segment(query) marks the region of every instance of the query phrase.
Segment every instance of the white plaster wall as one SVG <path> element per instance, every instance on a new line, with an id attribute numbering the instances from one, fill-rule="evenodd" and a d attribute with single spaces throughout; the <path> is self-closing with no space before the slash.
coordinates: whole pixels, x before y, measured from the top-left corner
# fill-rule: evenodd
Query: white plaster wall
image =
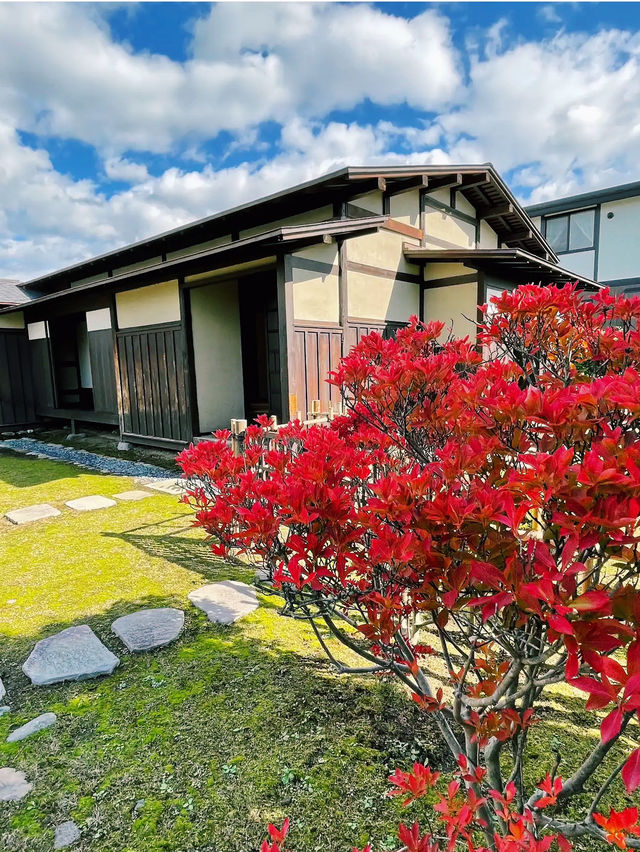
<path id="1" fill-rule="evenodd" d="M 339 287 L 338 264 L 338 249 L 335 243 L 328 244 L 324 243 L 307 247 L 296 252 L 291 256 L 292 270 L 294 319 L 321 323 L 325 322 L 339 322 Z M 327 271 L 308 270 L 296 266 L 296 259 L 315 261 L 327 266 Z"/>
<path id="2" fill-rule="evenodd" d="M 473 321 L 477 319 L 477 282 L 472 283 L 438 287 L 432 289 L 426 288 L 424 294 L 424 315 L 425 321 L 440 321 L 446 324 L 441 338 L 446 340 L 451 329 L 455 337 L 462 338 L 468 336 L 474 340 L 476 335 L 476 327 Z"/>
<path id="3" fill-rule="evenodd" d="M 383 200 L 382 192 L 378 190 L 373 191 L 357 196 L 350 199 L 349 203 L 367 210 L 374 214 L 382 214 L 383 210 Z"/>
<path id="4" fill-rule="evenodd" d="M 403 244 L 408 243 L 418 246 L 419 242 L 392 231 L 382 230 L 376 233 L 348 239 L 346 251 L 348 261 L 360 263 L 394 272 L 400 271 L 419 274 L 419 267 L 406 261 L 403 252 Z"/>
<path id="5" fill-rule="evenodd" d="M 476 209 L 460 191 L 456 195 L 456 200 L 455 209 L 469 216 L 476 217 Z"/>
<path id="6" fill-rule="evenodd" d="M 327 205 L 321 208 L 318 208 L 286 218 L 272 221 L 266 222 L 256 227 L 240 231 L 238 236 L 241 238 L 253 236 L 269 231 L 282 226 L 301 224 L 310 224 L 329 220 L 333 218 L 333 209 L 332 205 Z"/>
<path id="7" fill-rule="evenodd" d="M 559 266 L 580 275 L 583 275 L 593 279 L 594 275 L 595 252 L 592 249 L 587 251 L 567 253 L 565 254 L 558 253 L 558 258 Z M 637 267 L 640 274 L 640 262 Z"/>
<path id="8" fill-rule="evenodd" d="M 304 269 L 297 268 L 294 266 L 292 270 L 294 319 L 305 321 L 329 322 L 333 323 L 339 321 L 339 276 L 334 273 L 324 274 Z"/>
<path id="9" fill-rule="evenodd" d="M 602 204 L 600 214 L 599 256 L 597 273 L 599 282 L 640 276 L 640 197 L 635 197 Z M 613 213 L 613 219 L 607 218 L 608 213 Z"/>
<path id="10" fill-rule="evenodd" d="M 207 432 L 222 428 L 228 428 L 231 418 L 244 418 L 244 400 L 240 322 L 237 281 L 223 281 L 190 290 L 195 374 L 200 432 Z"/>
<path id="11" fill-rule="evenodd" d="M 425 246 L 437 248 L 444 247 L 435 240 L 443 241 L 455 247 L 468 248 L 475 248 L 475 225 L 460 220 L 449 215 L 444 211 L 434 210 L 427 208 L 424 217 L 424 235 L 423 242 Z"/>
<path id="12" fill-rule="evenodd" d="M 0 328 L 5 329 L 25 329 L 24 312 L 19 311 L 17 312 L 0 315 Z"/>
<path id="13" fill-rule="evenodd" d="M 480 225 L 480 239 L 478 244 L 478 248 L 485 249 L 494 249 L 499 247 L 499 241 L 497 233 L 494 230 L 487 222 L 483 220 Z"/>
<path id="14" fill-rule="evenodd" d="M 45 321 L 39 321 L 41 322 L 28 323 L 27 326 L 28 340 L 35 340 L 46 339 L 48 335 L 47 325 Z"/>
<path id="15" fill-rule="evenodd" d="M 109 308 L 103 308 L 86 312 L 86 317 L 87 327 L 89 332 L 109 329 L 112 327 L 111 320 L 111 312 Z"/>
<path id="16" fill-rule="evenodd" d="M 431 263 L 426 263 L 424 269 L 424 280 L 427 281 L 437 279 L 470 274 L 473 270 L 461 263 L 450 263 L 442 262 L 438 263 L 435 262 Z"/>
<path id="17" fill-rule="evenodd" d="M 393 219 L 413 227 L 420 227 L 420 201 L 418 188 L 389 197 L 390 214 Z"/>
<path id="18" fill-rule="evenodd" d="M 174 280 L 116 293 L 116 300 L 117 319 L 119 328 L 127 328 L 179 321 L 181 317 L 180 311 L 178 281 Z"/>
<path id="19" fill-rule="evenodd" d="M 446 205 L 450 205 L 450 188 L 442 188 L 435 190 L 428 192 L 427 198 L 432 198 Z"/>
<path id="20" fill-rule="evenodd" d="M 305 247 L 297 251 L 292 254 L 292 261 L 295 265 L 295 258 L 303 258 L 318 261 L 333 266 L 337 266 L 338 262 L 338 248 L 336 242 L 329 243 L 331 244 L 321 243 Z"/>
<path id="21" fill-rule="evenodd" d="M 207 241 L 188 246 L 184 248 L 167 253 L 167 261 L 183 257 L 217 247 L 231 243 L 231 235 L 229 234 Z"/>
<path id="22" fill-rule="evenodd" d="M 531 219 L 533 223 L 540 233 L 542 233 L 542 217 L 540 216 L 534 216 L 536 217 L 531 217 Z"/>
<path id="23" fill-rule="evenodd" d="M 364 274 L 350 270 L 347 277 L 348 285 L 348 313 L 350 317 L 405 322 L 413 315 L 419 315 L 419 284 L 401 281 Z"/>

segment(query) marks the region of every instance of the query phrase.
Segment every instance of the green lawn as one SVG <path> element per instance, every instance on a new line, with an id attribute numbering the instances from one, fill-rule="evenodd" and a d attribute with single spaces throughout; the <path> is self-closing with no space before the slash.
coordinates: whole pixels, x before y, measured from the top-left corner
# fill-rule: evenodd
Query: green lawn
<path id="1" fill-rule="evenodd" d="M 175 852 L 247 852 L 257 850 L 268 822 L 292 816 L 291 847 L 299 852 L 342 852 L 371 838 L 380 850 L 391 849 L 400 806 L 385 798 L 388 770 L 421 758 L 440 766 L 444 755 L 438 737 L 401 694 L 385 682 L 339 678 L 331 673 L 308 626 L 278 616 L 277 599 L 264 597 L 253 615 L 233 627 L 214 626 L 186 600 L 189 590 L 219 578 L 251 579 L 249 570 L 215 559 L 200 534 L 190 529 L 188 509 L 164 495 L 87 514 L 76 514 L 64 506 L 65 499 L 94 494 L 108 495 L 134 487 L 131 480 L 89 473 L 68 465 L 4 453 L 0 454 L 0 512 L 45 501 L 62 509 L 63 516 L 18 528 L 0 519 L 0 668 L 12 713 L 0 719 L 0 764 L 24 770 L 35 790 L 20 803 L 0 804 L 0 848 L 12 852 L 51 850 L 54 825 L 73 818 L 84 831 L 77 850 L 171 850 Z M 113 676 L 81 683 L 33 688 L 19 668 L 37 640 L 69 625 L 87 623 L 123 661 Z M 141 607 L 169 604 L 185 609 L 187 622 L 181 640 L 150 655 L 130 655 L 110 632 L 112 619 Z M 59 715 L 58 725 L 21 743 L 5 744 L 8 731 L 48 709 Z"/>

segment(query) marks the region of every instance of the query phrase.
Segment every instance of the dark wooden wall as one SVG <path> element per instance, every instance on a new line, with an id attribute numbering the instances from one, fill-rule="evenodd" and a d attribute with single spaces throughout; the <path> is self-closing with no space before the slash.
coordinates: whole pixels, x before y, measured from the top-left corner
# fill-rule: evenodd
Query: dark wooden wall
<path id="1" fill-rule="evenodd" d="M 191 410 L 189 403 L 185 364 L 186 358 L 184 333 L 180 322 L 119 331 L 117 337 L 118 369 L 122 400 L 123 435 L 163 439 L 168 442 L 187 442 L 192 436 Z"/>
<path id="2" fill-rule="evenodd" d="M 114 357 L 114 345 L 112 328 L 88 332 L 90 358 L 93 387 L 94 410 L 98 412 L 118 413 L 118 406 Z"/>
<path id="3" fill-rule="evenodd" d="M 35 419 L 33 384 L 29 352 L 29 344 L 26 331 L 2 329 L 0 333 L 0 427 L 32 423 Z"/>
<path id="4" fill-rule="evenodd" d="M 321 400 L 321 410 L 327 411 L 329 401 L 337 403 L 340 399 L 339 389 L 326 383 L 329 372 L 336 369 L 342 356 L 343 334 L 341 327 L 316 327 L 297 325 L 294 329 L 294 352 L 291 361 L 294 370 L 293 381 L 290 380 L 292 392 L 296 394 L 298 410 L 306 417 L 312 400 Z M 290 416 L 295 417 L 295 411 Z"/>
<path id="5" fill-rule="evenodd" d="M 53 376 L 48 338 L 29 340 L 28 344 L 32 371 L 35 406 L 37 412 L 54 408 L 56 404 Z"/>
<path id="6" fill-rule="evenodd" d="M 340 359 L 365 336 L 375 331 L 387 339 L 406 323 L 368 320 L 349 320 L 344 332 L 342 326 L 317 326 L 297 324 L 294 329 L 294 353 L 290 363 L 293 368 L 293 376 L 290 380 L 292 391 L 296 396 L 298 408 L 305 417 L 309 412 L 312 400 L 320 400 L 322 412 L 327 412 L 329 402 L 338 403 L 341 398 L 339 389 L 327 382 L 329 373 L 337 369 Z"/>

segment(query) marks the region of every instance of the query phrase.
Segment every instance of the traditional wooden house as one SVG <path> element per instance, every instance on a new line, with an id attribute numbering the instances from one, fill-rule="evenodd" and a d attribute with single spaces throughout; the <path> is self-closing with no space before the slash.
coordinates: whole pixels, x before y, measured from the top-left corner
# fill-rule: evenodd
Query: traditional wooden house
<path id="1" fill-rule="evenodd" d="M 323 177 L 54 272 L 21 285 L 35 298 L 23 305 L 0 310 L 0 424 L 7 426 L 54 418 L 118 426 L 124 441 L 177 448 L 194 437 L 228 425 L 231 418 L 251 418 L 262 412 L 276 415 L 281 423 L 319 399 L 324 410 L 336 393 L 324 380 L 344 352 L 372 329 L 389 335 L 412 315 L 445 321 L 459 335 L 474 335 L 478 308 L 492 292 L 524 282 L 578 281 L 585 287 L 595 286 L 591 280 L 559 268 L 556 255 L 491 165 L 345 168 Z"/>

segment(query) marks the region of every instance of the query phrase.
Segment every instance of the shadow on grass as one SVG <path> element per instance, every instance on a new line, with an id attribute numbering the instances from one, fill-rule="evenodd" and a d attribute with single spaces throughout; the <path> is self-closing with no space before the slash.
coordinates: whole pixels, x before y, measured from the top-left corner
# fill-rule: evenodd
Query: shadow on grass
<path id="1" fill-rule="evenodd" d="M 243 852 L 259 848 L 267 823 L 292 815 L 292 847 L 311 850 L 322 840 L 326 849 L 344 850 L 370 836 L 379 842 L 392 833 L 400 813 L 397 803 L 385 799 L 387 773 L 396 765 L 405 767 L 418 758 L 442 767 L 444 750 L 434 725 L 397 690 L 385 682 L 331 677 L 326 665 L 245 635 L 242 626 L 213 625 L 196 609 L 187 609 L 184 633 L 174 644 L 147 654 L 129 654 L 109 628 L 114 619 L 139 607 L 175 605 L 183 609 L 184 601 L 174 597 L 148 596 L 135 601 L 120 601 L 108 611 L 83 621 L 50 624 L 36 634 L 5 643 L 4 674 L 10 702 L 19 711 L 0 719 L 0 741 L 16 725 L 48 709 L 59 714 L 57 726 L 23 743 L 0 746 L 0 764 L 23 770 L 35 788 L 25 800 L 0 810 L 0 835 L 10 850 L 40 852 L 51 849 L 52 827 L 66 819 L 75 819 L 84 831 L 80 850 L 219 850 Z M 19 669 L 36 640 L 77 623 L 88 623 L 101 640 L 121 658 L 121 664 L 109 678 L 33 688 Z M 296 629 L 288 619 L 281 629 L 290 635 Z"/>
<path id="2" fill-rule="evenodd" d="M 223 559 L 213 554 L 209 542 L 205 539 L 196 537 L 193 533 L 193 527 L 187 522 L 184 515 L 178 515 L 163 522 L 143 526 L 120 533 L 102 532 L 103 536 L 120 540 L 153 557 L 165 560 L 184 568 L 201 573 L 207 579 L 229 579 L 250 582 L 256 570 L 237 560 Z M 178 527 L 172 528 L 178 522 Z"/>
<path id="3" fill-rule="evenodd" d="M 72 465 L 60 461 L 41 459 L 3 449 L 0 452 L 0 480 L 15 488 L 23 488 L 41 485 L 63 479 L 77 477 L 86 472 Z"/>

